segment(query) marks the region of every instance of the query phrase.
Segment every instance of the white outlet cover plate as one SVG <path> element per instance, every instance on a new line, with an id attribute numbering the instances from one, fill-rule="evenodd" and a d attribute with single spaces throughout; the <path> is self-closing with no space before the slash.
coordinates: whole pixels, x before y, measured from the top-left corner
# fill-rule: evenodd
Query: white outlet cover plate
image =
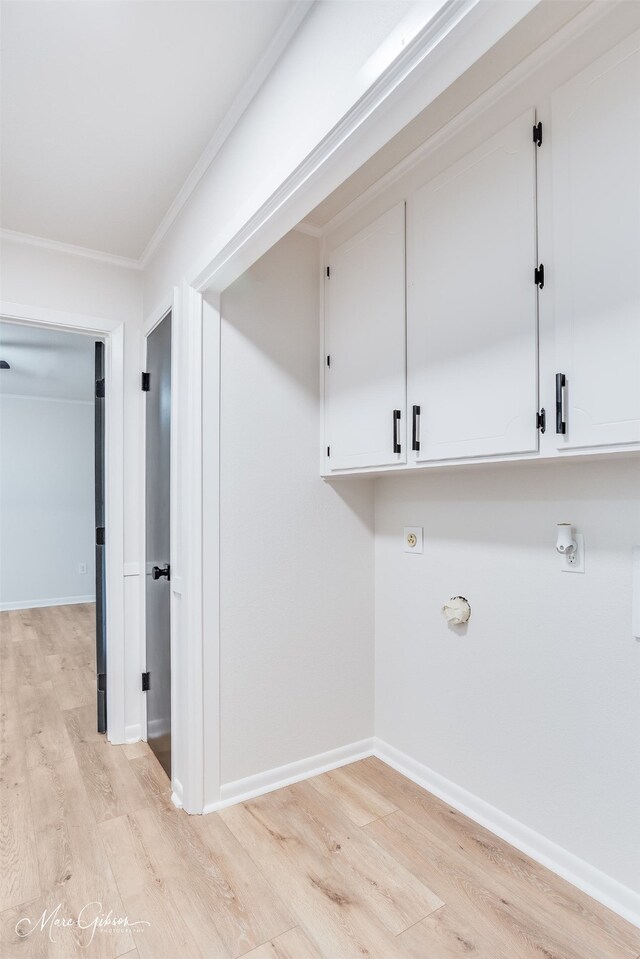
<path id="1" fill-rule="evenodd" d="M 404 527 L 404 551 L 408 553 L 421 554 L 423 553 L 423 527 Z M 409 537 L 413 535 L 417 538 L 414 546 L 409 545 Z"/>
<path id="2" fill-rule="evenodd" d="M 580 533 L 574 533 L 574 539 L 577 545 L 576 557 L 577 562 L 571 565 L 567 560 L 566 555 L 560 555 L 561 568 L 563 572 L 578 573 L 585 573 L 585 559 L 584 534 Z"/>

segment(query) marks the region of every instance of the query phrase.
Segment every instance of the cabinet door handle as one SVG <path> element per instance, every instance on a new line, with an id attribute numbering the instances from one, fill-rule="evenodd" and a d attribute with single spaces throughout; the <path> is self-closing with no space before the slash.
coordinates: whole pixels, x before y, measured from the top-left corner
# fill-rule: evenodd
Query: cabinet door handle
<path id="1" fill-rule="evenodd" d="M 556 434 L 566 434 L 566 424 L 564 412 L 564 403 L 566 383 L 566 376 L 562 373 L 556 373 Z"/>
<path id="2" fill-rule="evenodd" d="M 393 410 L 393 453 L 401 453 L 401 445 L 399 441 L 399 423 L 401 416 L 401 410 Z"/>
<path id="3" fill-rule="evenodd" d="M 412 432 L 412 451 L 420 451 L 420 442 L 418 438 L 418 419 L 420 416 L 421 410 L 419 405 L 413 405 Z"/>

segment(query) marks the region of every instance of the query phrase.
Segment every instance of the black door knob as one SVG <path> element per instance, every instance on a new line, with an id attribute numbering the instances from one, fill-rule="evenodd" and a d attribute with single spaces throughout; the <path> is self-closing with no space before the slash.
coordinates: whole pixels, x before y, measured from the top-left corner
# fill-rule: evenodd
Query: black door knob
<path id="1" fill-rule="evenodd" d="M 168 563 L 162 568 L 155 566 L 152 569 L 152 578 L 157 581 L 159 578 L 164 577 L 169 581 L 170 579 L 170 567 Z"/>

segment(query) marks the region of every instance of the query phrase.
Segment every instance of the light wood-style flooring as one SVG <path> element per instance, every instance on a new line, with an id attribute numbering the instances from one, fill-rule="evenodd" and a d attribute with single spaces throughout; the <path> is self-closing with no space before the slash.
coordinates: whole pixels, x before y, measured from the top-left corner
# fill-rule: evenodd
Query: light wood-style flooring
<path id="1" fill-rule="evenodd" d="M 1 613 L 2 749 L 0 868 L 1 957 L 127 957 L 131 959 L 418 959 L 636 959 L 640 954 L 640 931 L 373 758 L 204 817 L 191 817 L 171 805 L 168 779 L 145 743 L 114 748 L 96 733 L 92 606 L 76 606 Z M 92 920 L 111 914 L 111 921 L 128 916 L 129 927 L 106 925 L 92 933 Z M 25 936 L 44 915 L 46 921 L 58 907 L 55 920 Z"/>

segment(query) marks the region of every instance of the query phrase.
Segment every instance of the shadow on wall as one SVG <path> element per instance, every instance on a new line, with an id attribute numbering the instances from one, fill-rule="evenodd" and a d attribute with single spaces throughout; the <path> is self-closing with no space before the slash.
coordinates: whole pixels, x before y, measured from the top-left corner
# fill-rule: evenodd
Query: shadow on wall
<path id="1" fill-rule="evenodd" d="M 221 300 L 220 582 L 221 586 L 221 776 L 226 783 L 371 737 L 373 726 L 373 483 L 366 480 L 332 487 L 320 477 L 320 418 L 319 259 L 316 239 L 291 232 L 223 293 Z"/>
<path id="2" fill-rule="evenodd" d="M 514 549 L 547 546 L 554 550 L 556 522 L 569 522 L 578 527 L 589 517 L 600 512 L 613 510 L 640 542 L 640 454 L 630 454 L 623 458 L 608 461 L 594 460 L 529 463 L 508 463 L 424 470 L 410 475 L 382 477 L 376 481 L 376 534 L 385 536 L 398 535 L 397 523 L 389 524 L 396 503 L 401 511 L 404 525 L 416 524 L 419 517 L 426 524 L 425 535 L 429 540 L 459 540 L 511 545 Z M 599 546 L 616 548 L 619 541 L 619 526 L 597 522 Z"/>
<path id="3" fill-rule="evenodd" d="M 256 363 L 264 364 L 265 357 L 277 368 L 279 374 L 295 380 L 301 391 L 301 401 L 305 395 L 317 402 L 319 395 L 319 342 L 318 321 L 319 299 L 319 244 L 315 238 L 293 231 L 286 236 L 223 293 L 221 307 L 223 326 L 232 327 L 235 335 L 247 339 L 246 355 L 248 360 L 254 350 Z M 235 370 L 226 370 L 223 362 L 222 375 L 235 376 Z"/>

